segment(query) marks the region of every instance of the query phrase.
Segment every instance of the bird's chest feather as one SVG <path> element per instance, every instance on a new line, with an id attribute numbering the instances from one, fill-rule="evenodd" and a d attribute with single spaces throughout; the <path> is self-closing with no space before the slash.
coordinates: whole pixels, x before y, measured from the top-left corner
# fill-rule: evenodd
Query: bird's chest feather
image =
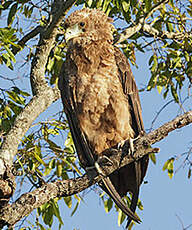
<path id="1" fill-rule="evenodd" d="M 78 119 L 82 130 L 85 134 L 89 140 L 96 154 L 99 154 L 106 149 L 111 147 L 115 145 L 119 142 L 123 140 L 133 136 L 133 131 L 131 127 L 130 120 L 130 113 L 128 103 L 124 93 L 122 87 L 121 83 L 118 77 L 118 70 L 114 58 L 109 59 L 100 59 L 99 61 L 98 68 L 91 74 L 92 71 L 88 72 L 82 72 L 82 68 L 77 69 L 76 77 L 72 80 L 75 81 L 75 85 L 73 81 L 73 94 L 75 99 Z"/>

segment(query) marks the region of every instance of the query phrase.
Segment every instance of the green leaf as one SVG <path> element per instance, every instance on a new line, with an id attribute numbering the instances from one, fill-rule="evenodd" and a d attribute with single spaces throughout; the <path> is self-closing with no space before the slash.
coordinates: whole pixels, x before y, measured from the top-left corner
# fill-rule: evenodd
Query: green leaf
<path id="1" fill-rule="evenodd" d="M 156 55 L 153 55 L 153 64 L 151 68 L 151 72 L 154 72 L 157 68 L 158 64 L 157 57 Z"/>
<path id="2" fill-rule="evenodd" d="M 133 228 L 134 222 L 132 221 L 128 227 L 128 229 L 126 230 L 131 230 Z"/>
<path id="3" fill-rule="evenodd" d="M 173 23 L 167 22 L 166 25 L 168 32 L 172 32 L 173 30 Z"/>
<path id="4" fill-rule="evenodd" d="M 77 202 L 74 209 L 73 210 L 71 214 L 71 216 L 73 216 L 77 209 L 80 203 L 78 202 Z"/>
<path id="5" fill-rule="evenodd" d="M 25 99 L 22 97 L 18 95 L 20 94 L 18 94 L 13 91 L 7 91 L 6 93 L 8 94 L 9 98 L 18 104 L 23 105 L 25 105 Z"/>
<path id="6" fill-rule="evenodd" d="M 142 203 L 141 200 L 138 200 L 138 201 L 137 205 L 140 210 L 143 210 L 144 208 Z"/>
<path id="7" fill-rule="evenodd" d="M 173 97 L 175 101 L 175 102 L 179 103 L 179 99 L 176 88 L 175 88 L 173 84 L 171 86 L 171 92 Z"/>
<path id="8" fill-rule="evenodd" d="M 12 23 L 15 17 L 15 15 L 17 11 L 18 3 L 14 3 L 11 7 L 10 11 L 9 12 L 7 23 L 7 24 L 9 27 Z"/>
<path id="9" fill-rule="evenodd" d="M 155 87 L 157 80 L 157 75 L 156 74 L 152 74 L 152 75 L 148 83 L 147 90 L 149 91 L 153 88 Z"/>
<path id="10" fill-rule="evenodd" d="M 86 2 L 89 7 L 91 7 L 91 6 L 93 2 L 93 0 L 87 0 Z"/>
<path id="11" fill-rule="evenodd" d="M 11 101 L 8 101 L 8 104 L 12 111 L 17 115 L 22 111 L 22 107 L 19 106 L 15 104 Z"/>
<path id="12" fill-rule="evenodd" d="M 126 12 L 128 12 L 130 5 L 130 1 L 129 3 L 125 1 L 123 1 L 122 4 L 123 10 Z"/>
<path id="13" fill-rule="evenodd" d="M 150 153 L 149 156 L 150 160 L 151 159 L 154 164 L 156 164 L 156 155 L 154 153 Z"/>
<path id="14" fill-rule="evenodd" d="M 48 134 L 58 135 L 59 133 L 57 129 L 47 129 Z"/>
<path id="15" fill-rule="evenodd" d="M 118 226 L 120 226 L 123 222 L 125 220 L 126 216 L 122 211 L 123 210 L 119 209 L 118 218 Z"/>
<path id="16" fill-rule="evenodd" d="M 175 159 L 173 158 L 169 158 L 171 159 L 168 159 L 165 163 L 163 167 L 163 171 L 167 170 L 169 178 L 171 179 L 173 176 L 174 174 L 173 167 L 174 169 L 173 164 Z"/>
<path id="17" fill-rule="evenodd" d="M 169 165 L 168 171 L 168 175 L 170 179 L 173 177 L 173 163 L 172 161 Z"/>
<path id="18" fill-rule="evenodd" d="M 10 58 L 15 64 L 16 62 L 16 60 L 14 55 L 7 45 L 4 45 L 5 50 L 7 51 Z"/>
<path id="19" fill-rule="evenodd" d="M 104 208 L 107 214 L 109 211 L 110 211 L 113 205 L 113 200 L 112 202 L 111 198 L 110 198 L 104 201 Z"/>
<path id="20" fill-rule="evenodd" d="M 67 196 L 69 197 L 64 197 L 65 204 L 69 207 L 67 208 L 71 208 L 72 206 L 72 200 L 71 196 Z"/>
<path id="21" fill-rule="evenodd" d="M 50 73 L 54 65 L 54 60 L 50 58 L 49 59 L 47 66 L 47 69 Z"/>
<path id="22" fill-rule="evenodd" d="M 149 11 L 151 8 L 151 2 L 153 1 L 149 0 L 145 0 L 145 6 L 146 12 L 150 12 Z"/>
<path id="23" fill-rule="evenodd" d="M 67 151 L 69 153 L 74 153 L 74 149 L 75 149 L 72 137 L 71 132 L 69 132 L 66 140 L 65 143 L 64 142 L 66 149 L 65 147 L 65 151 Z"/>
<path id="24" fill-rule="evenodd" d="M 48 167 L 51 169 L 55 168 L 55 159 L 53 159 L 48 163 Z"/>
<path id="25" fill-rule="evenodd" d="M 167 169 L 169 162 L 169 160 L 167 160 L 164 164 L 163 169 L 161 170 L 165 171 Z"/>
<path id="26" fill-rule="evenodd" d="M 35 145 L 35 151 L 33 151 L 33 155 L 37 161 L 46 167 L 46 163 L 44 162 L 40 156 L 41 148 L 39 146 Z"/>
<path id="27" fill-rule="evenodd" d="M 56 173 L 56 174 L 59 178 L 62 174 L 62 171 L 63 167 L 61 163 L 59 162 L 57 162 Z"/>
<path id="28" fill-rule="evenodd" d="M 46 209 L 45 210 L 45 211 L 42 216 L 44 223 L 50 227 L 52 226 L 53 220 L 53 210 L 52 206 L 50 206 Z"/>
<path id="29" fill-rule="evenodd" d="M 51 201 L 54 212 L 54 214 L 58 219 L 61 225 L 63 225 L 63 222 L 61 218 L 58 204 L 53 200 L 52 199 L 52 203 Z"/>
<path id="30" fill-rule="evenodd" d="M 161 92 L 163 88 L 163 86 L 159 85 L 157 85 L 157 90 L 160 95 L 161 93 Z"/>
<path id="31" fill-rule="evenodd" d="M 3 53 L 2 56 L 4 62 L 7 66 L 8 67 L 12 70 L 13 70 L 13 66 L 11 62 L 10 57 L 7 53 Z"/>
<path id="32" fill-rule="evenodd" d="M 62 151 L 61 147 L 59 146 L 54 142 L 49 139 L 45 138 L 48 140 L 46 140 L 49 145 L 49 147 L 53 152 L 57 153 L 61 153 Z M 51 129 L 46 129 L 46 131 L 47 133 L 46 134 L 51 133 L 48 131 Z M 43 128 L 42 130 L 44 133 L 42 134 L 45 135 L 45 134 L 44 130 L 45 131 Z M 58 131 L 57 132 L 58 134 Z"/>
<path id="33" fill-rule="evenodd" d="M 38 224 L 39 228 L 40 226 L 40 230 L 48 230 L 44 228 L 44 226 L 39 223 Z"/>
<path id="34" fill-rule="evenodd" d="M 96 3 L 96 7 L 99 8 L 102 6 L 103 0 L 99 0 L 95 2 L 98 2 Z"/>

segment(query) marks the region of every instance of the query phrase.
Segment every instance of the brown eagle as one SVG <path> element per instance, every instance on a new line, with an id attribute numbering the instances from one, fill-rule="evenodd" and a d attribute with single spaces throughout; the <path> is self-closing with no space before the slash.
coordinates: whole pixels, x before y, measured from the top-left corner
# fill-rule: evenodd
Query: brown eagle
<path id="1" fill-rule="evenodd" d="M 116 147 L 125 140 L 130 140 L 136 138 L 140 133 L 144 132 L 140 102 L 138 92 L 128 61 L 120 49 L 113 45 L 113 33 L 114 27 L 111 23 L 112 19 L 107 17 L 101 10 L 85 8 L 74 12 L 67 19 L 64 24 L 66 30 L 65 37 L 68 47 L 66 58 L 61 70 L 59 84 L 63 104 L 80 162 L 85 169 L 90 166 L 94 166 L 99 157 L 102 157 L 105 150 L 112 147 Z M 139 187 L 142 182 L 146 172 L 148 163 L 148 157 L 146 156 L 141 159 L 117 170 L 108 177 L 104 177 L 100 185 L 113 199 L 119 208 L 129 217 L 127 227 L 132 219 L 140 223 L 140 219 L 134 214 L 138 199 Z M 132 200 L 130 208 L 120 199 L 130 191 L 132 194 Z"/>

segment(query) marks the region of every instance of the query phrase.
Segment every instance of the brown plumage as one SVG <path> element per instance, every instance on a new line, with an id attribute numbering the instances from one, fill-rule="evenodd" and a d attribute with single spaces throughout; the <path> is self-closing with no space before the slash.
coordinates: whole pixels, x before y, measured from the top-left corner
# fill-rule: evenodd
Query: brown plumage
<path id="1" fill-rule="evenodd" d="M 137 137 L 140 133 L 144 131 L 139 97 L 137 88 L 128 62 L 126 58 L 118 48 L 113 46 L 113 36 L 112 31 L 114 27 L 111 23 L 112 19 L 107 17 L 102 11 L 94 9 L 82 9 L 71 14 L 65 22 L 66 32 L 66 39 L 68 43 L 68 49 L 65 61 L 62 68 L 59 81 L 59 86 L 65 111 L 78 155 L 80 161 L 83 167 L 93 166 L 98 157 L 103 155 L 103 152 L 107 149 L 115 146 L 119 143 L 125 140 Z M 113 198 L 116 203 L 130 218 L 128 222 L 132 219 L 138 222 L 140 221 L 134 214 L 137 203 L 139 191 L 139 187 L 142 182 L 145 175 L 148 163 L 148 157 L 145 157 L 140 160 L 124 167 L 116 171 L 108 177 L 103 180 L 102 188 Z M 119 199 L 128 193 L 126 192 L 132 192 L 132 203 L 130 209 Z"/>

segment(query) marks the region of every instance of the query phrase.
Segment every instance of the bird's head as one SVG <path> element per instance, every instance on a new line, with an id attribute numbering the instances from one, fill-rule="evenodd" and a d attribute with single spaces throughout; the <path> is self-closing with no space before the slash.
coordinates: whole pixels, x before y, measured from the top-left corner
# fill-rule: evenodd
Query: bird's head
<path id="1" fill-rule="evenodd" d="M 100 40 L 105 40 L 112 41 L 113 39 L 112 31 L 114 27 L 111 23 L 112 19 L 106 16 L 103 11 L 97 9 L 93 9 L 83 8 L 85 9 L 78 10 L 72 13 L 67 19 L 64 24 L 65 30 L 65 38 L 67 43 L 70 40 L 74 41 L 72 40 L 78 41 L 81 43 L 87 43 Z"/>

